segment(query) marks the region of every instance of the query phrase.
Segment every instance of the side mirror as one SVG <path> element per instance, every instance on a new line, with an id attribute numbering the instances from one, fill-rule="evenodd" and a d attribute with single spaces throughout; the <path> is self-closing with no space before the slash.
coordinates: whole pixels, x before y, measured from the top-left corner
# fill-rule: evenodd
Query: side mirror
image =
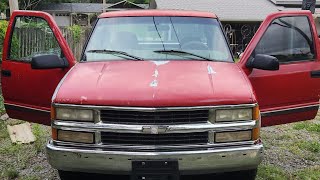
<path id="1" fill-rule="evenodd" d="M 32 57 L 31 64 L 31 68 L 34 69 L 51 69 L 60 68 L 64 68 L 68 67 L 69 64 L 68 63 L 64 58 L 61 58 L 56 55 L 38 55 L 40 56 L 36 56 Z"/>
<path id="2" fill-rule="evenodd" d="M 256 54 L 254 58 L 252 58 L 247 62 L 246 67 L 251 68 L 253 68 L 265 70 L 270 70 L 274 71 L 275 70 L 279 70 L 279 62 L 277 58 L 269 55 L 261 54 Z"/>

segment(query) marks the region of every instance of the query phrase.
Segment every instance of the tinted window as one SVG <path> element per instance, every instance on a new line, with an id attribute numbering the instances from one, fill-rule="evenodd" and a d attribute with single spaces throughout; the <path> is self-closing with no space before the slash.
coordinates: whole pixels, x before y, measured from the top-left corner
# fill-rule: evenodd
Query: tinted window
<path id="1" fill-rule="evenodd" d="M 105 18 L 99 20 L 86 48 L 85 55 L 87 61 L 120 60 L 127 58 L 117 54 L 112 54 L 92 52 L 94 50 L 102 50 L 102 49 L 125 52 L 131 55 L 137 56 L 147 60 L 162 60 L 173 59 L 178 60 L 182 59 L 185 60 L 187 59 L 194 60 L 198 58 L 184 54 L 167 54 L 157 53 L 154 51 L 165 50 L 175 50 L 184 51 L 205 57 L 213 60 L 226 61 L 232 61 L 232 57 L 227 43 L 219 23 L 216 19 L 208 18 L 186 17 L 118 17 L 116 18 Z"/>
<path id="2" fill-rule="evenodd" d="M 49 54 L 53 54 L 61 56 L 61 49 L 51 29 L 48 24 L 44 19 L 36 17 L 17 17 L 15 21 L 15 25 L 14 25 L 10 48 L 9 57 L 10 60 L 15 60 L 19 61 L 30 62 L 33 56 Z"/>
<path id="3" fill-rule="evenodd" d="M 254 53 L 259 54 L 265 54 L 277 57 L 280 62 L 288 62 L 293 61 L 310 60 L 315 58 L 312 34 L 310 28 L 309 22 L 307 17 L 303 16 L 299 16 L 297 17 L 282 17 L 274 20 L 270 25 L 255 49 Z"/>

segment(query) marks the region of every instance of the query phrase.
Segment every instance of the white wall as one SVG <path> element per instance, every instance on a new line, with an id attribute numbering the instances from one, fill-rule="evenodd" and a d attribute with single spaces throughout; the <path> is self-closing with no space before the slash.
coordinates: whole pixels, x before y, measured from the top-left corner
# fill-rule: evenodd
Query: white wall
<path id="1" fill-rule="evenodd" d="M 70 26 L 71 24 L 71 17 L 69 16 L 64 16 L 54 15 L 54 18 L 56 22 L 59 27 Z"/>

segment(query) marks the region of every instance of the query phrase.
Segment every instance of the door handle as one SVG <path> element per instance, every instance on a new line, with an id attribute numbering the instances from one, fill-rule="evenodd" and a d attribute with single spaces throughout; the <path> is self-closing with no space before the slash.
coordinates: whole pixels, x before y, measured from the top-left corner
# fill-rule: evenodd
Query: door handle
<path id="1" fill-rule="evenodd" d="M 11 71 L 9 70 L 1 70 L 1 72 L 2 76 L 7 77 L 11 77 Z"/>
<path id="2" fill-rule="evenodd" d="M 315 70 L 317 71 L 311 71 L 311 78 L 320 78 L 320 70 Z"/>

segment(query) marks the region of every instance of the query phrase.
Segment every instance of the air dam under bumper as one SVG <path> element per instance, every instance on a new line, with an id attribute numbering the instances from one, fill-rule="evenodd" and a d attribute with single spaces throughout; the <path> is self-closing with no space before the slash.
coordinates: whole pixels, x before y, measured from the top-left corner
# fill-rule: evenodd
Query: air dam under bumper
<path id="1" fill-rule="evenodd" d="M 197 151 L 185 151 L 163 152 L 134 152 L 114 151 L 94 150 L 55 146 L 50 141 L 47 145 L 47 154 L 49 162 L 53 167 L 59 170 L 70 171 L 90 172 L 94 173 L 115 174 L 130 174 L 132 167 L 131 160 L 178 160 L 179 164 L 179 169 L 181 174 L 198 174 L 213 173 L 233 171 L 253 169 L 257 167 L 262 160 L 263 152 L 263 145 L 261 144 L 243 147 L 237 147 L 218 149 L 212 149 Z"/>

